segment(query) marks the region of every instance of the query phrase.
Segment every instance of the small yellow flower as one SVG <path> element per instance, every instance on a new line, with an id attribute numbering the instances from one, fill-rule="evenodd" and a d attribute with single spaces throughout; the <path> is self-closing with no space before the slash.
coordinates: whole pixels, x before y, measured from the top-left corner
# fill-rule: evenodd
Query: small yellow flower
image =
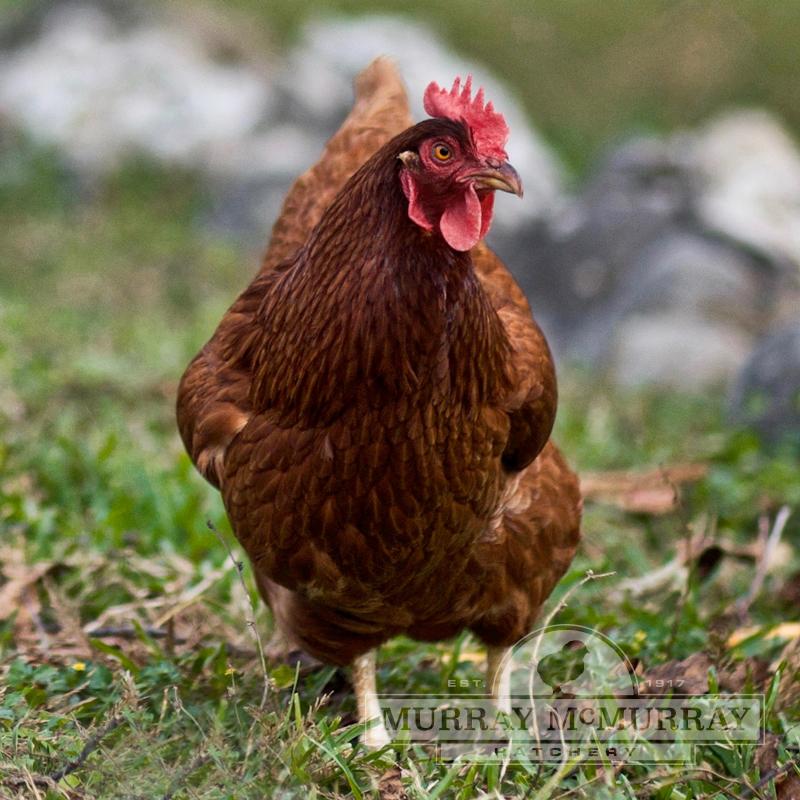
<path id="1" fill-rule="evenodd" d="M 72 669 L 77 672 L 83 672 L 86 670 L 86 666 L 85 662 L 79 661 L 72 664 Z"/>
<path id="2" fill-rule="evenodd" d="M 646 633 L 642 630 L 638 630 L 634 635 L 633 639 L 637 644 L 641 644 L 645 641 L 647 637 Z"/>
<path id="3" fill-rule="evenodd" d="M 225 676 L 230 676 L 235 674 L 236 673 L 236 669 L 231 666 L 229 666 L 225 671 Z"/>

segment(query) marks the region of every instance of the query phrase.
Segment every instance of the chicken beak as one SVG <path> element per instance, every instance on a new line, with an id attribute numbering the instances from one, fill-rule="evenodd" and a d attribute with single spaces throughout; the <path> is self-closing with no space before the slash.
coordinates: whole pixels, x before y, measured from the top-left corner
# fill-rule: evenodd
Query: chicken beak
<path id="1" fill-rule="evenodd" d="M 474 186 L 479 189 L 499 190 L 515 194 L 521 198 L 523 194 L 522 182 L 517 172 L 509 163 L 506 162 L 497 167 L 485 168 L 473 173 L 469 177 L 473 182 Z"/>

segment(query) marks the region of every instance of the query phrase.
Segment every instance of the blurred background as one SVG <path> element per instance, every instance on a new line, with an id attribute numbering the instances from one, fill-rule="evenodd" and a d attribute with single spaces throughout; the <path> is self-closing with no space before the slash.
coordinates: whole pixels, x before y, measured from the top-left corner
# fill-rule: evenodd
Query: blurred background
<path id="1" fill-rule="evenodd" d="M 391 54 L 399 62 L 419 117 L 422 88 L 432 79 L 449 84 L 455 74 L 473 73 L 511 124 L 510 158 L 525 180 L 525 200 L 501 197 L 490 239 L 520 281 L 557 354 L 564 393 L 558 433 L 579 467 L 614 467 L 695 458 L 737 464 L 727 485 L 724 470 L 712 472 L 709 492 L 721 480 L 714 510 L 734 509 L 751 523 L 766 495 L 798 492 L 794 469 L 800 425 L 800 44 L 800 4 L 786 1 L 662 2 L 627 0 L 472 1 L 388 3 L 339 0 L 183 0 L 1 0 L 0 16 L 0 469 L 17 476 L 5 484 L 5 519 L 34 520 L 45 543 L 60 525 L 99 543 L 141 536 L 160 548 L 174 544 L 176 526 L 202 554 L 214 543 L 192 533 L 201 512 L 222 519 L 217 497 L 194 477 L 175 434 L 172 407 L 177 378 L 254 271 L 287 186 L 311 163 L 349 109 L 352 77 L 377 54 Z M 739 487 L 744 463 L 755 481 Z"/>

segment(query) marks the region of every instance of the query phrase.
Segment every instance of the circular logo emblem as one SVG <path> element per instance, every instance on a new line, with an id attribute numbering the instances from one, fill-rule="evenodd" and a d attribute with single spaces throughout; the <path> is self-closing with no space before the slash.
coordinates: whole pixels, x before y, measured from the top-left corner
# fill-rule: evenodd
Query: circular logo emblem
<path id="1" fill-rule="evenodd" d="M 510 673 L 507 686 L 492 686 L 493 694 L 544 700 L 556 700 L 587 697 L 638 695 L 638 683 L 633 666 L 625 654 L 611 639 L 592 629 L 574 625 L 551 625 L 536 630 L 513 646 L 506 657 L 510 662 Z M 498 677 L 506 671 L 500 669 Z"/>

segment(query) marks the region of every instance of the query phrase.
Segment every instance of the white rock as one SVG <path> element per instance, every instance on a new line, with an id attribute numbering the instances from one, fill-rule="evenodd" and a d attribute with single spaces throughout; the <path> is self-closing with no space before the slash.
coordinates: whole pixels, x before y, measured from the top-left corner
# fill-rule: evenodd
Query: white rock
<path id="1" fill-rule="evenodd" d="M 709 227 L 769 253 L 772 257 L 789 258 L 800 268 L 800 150 L 778 120 L 764 110 L 739 110 L 725 115 L 713 121 L 694 137 L 688 137 L 692 165 L 697 172 L 697 185 L 700 215 Z"/>
<path id="2" fill-rule="evenodd" d="M 220 153 L 234 148 L 238 142 L 250 135 L 269 112 L 272 93 L 259 74 L 245 66 L 215 63 L 188 35 L 153 22 L 123 30 L 98 6 L 89 5 L 56 7 L 46 15 L 41 35 L 0 60 L 0 107 L 39 139 L 61 147 L 81 168 L 98 171 L 110 169 L 126 154 L 136 150 L 164 160 L 202 166 L 213 160 L 222 168 Z"/>

